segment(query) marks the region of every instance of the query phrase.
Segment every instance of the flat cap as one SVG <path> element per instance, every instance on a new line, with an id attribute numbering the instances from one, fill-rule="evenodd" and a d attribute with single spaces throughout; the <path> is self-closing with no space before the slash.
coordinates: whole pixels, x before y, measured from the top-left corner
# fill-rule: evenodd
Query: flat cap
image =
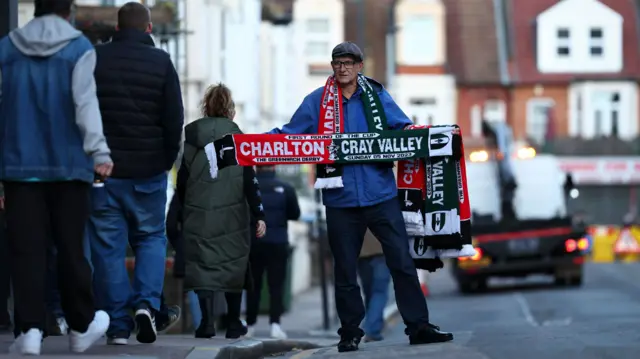
<path id="1" fill-rule="evenodd" d="M 363 62 L 364 55 L 362 51 L 355 43 L 347 41 L 339 44 L 332 50 L 332 58 L 344 56 L 352 56 L 358 61 Z"/>

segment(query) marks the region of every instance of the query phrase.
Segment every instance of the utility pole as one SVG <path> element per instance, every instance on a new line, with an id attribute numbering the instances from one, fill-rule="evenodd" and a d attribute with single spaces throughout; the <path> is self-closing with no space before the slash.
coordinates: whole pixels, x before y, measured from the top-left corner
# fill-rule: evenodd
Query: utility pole
<path id="1" fill-rule="evenodd" d="M 0 3 L 0 38 L 6 36 L 13 29 L 17 27 L 18 17 L 18 0 L 2 0 Z"/>
<path id="2" fill-rule="evenodd" d="M 366 14 L 365 9 L 365 0 L 358 0 L 357 23 L 357 42 L 358 46 L 362 49 L 366 49 L 366 35 L 365 22 L 366 24 L 365 17 Z"/>
<path id="3" fill-rule="evenodd" d="M 394 82 L 396 71 L 396 43 L 397 27 L 395 23 L 395 9 L 397 4 L 397 0 L 393 0 L 389 9 L 388 20 L 388 27 L 386 37 L 386 86 L 389 91 L 394 91 Z"/>

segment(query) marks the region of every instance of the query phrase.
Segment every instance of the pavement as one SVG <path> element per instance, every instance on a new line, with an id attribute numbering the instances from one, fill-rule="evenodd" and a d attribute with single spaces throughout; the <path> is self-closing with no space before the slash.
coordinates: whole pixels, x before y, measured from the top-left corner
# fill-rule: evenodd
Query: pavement
<path id="1" fill-rule="evenodd" d="M 105 341 L 99 342 L 81 355 L 71 354 L 68 349 L 68 337 L 48 337 L 43 341 L 42 357 L 71 357 L 76 359 L 85 358 L 120 358 L 125 357 L 133 359 L 141 358 L 176 359 L 256 359 L 285 353 L 294 350 L 302 350 L 316 348 L 320 345 L 329 345 L 334 343 L 318 341 L 313 343 L 300 340 L 267 340 L 253 339 L 227 340 L 223 338 L 197 339 L 190 335 L 160 335 L 155 344 L 140 344 L 130 338 L 130 345 L 107 346 Z M 1 335 L 0 340 L 0 353 L 8 353 L 8 349 L 14 339 L 11 335 Z M 14 355 L 0 355 L 0 358 L 21 357 Z"/>
<path id="2" fill-rule="evenodd" d="M 549 278 L 537 277 L 520 280 L 492 280 L 489 291 L 472 295 L 460 295 L 447 269 L 430 275 L 428 279 L 430 294 L 427 298 L 431 312 L 431 321 L 454 334 L 456 338 L 451 343 L 414 346 L 408 345 L 401 320 L 391 305 L 387 310 L 388 318 L 385 340 L 375 343 L 362 343 L 359 352 L 337 354 L 336 347 L 335 322 L 330 331 L 317 330 L 323 324 L 318 292 L 311 291 L 298 296 L 291 311 L 282 320 L 283 327 L 289 331 L 290 339 L 284 341 L 261 339 L 269 333 L 266 318 L 260 319 L 255 339 L 231 340 L 216 338 L 209 340 L 198 339 L 185 335 L 162 335 L 154 345 L 133 344 L 126 346 L 106 346 L 103 341 L 83 355 L 73 355 L 74 358 L 113 358 L 125 356 L 133 358 L 202 359 L 248 359 L 265 357 L 299 359 L 363 358 L 370 359 L 385 359 L 399 357 L 409 359 L 430 357 L 444 359 L 640 359 L 640 263 L 588 263 L 585 268 L 585 284 L 580 288 L 556 287 Z M 56 357 L 69 356 L 65 336 L 45 339 L 43 355 Z M 11 336 L 0 336 L 0 352 L 5 352 L 11 341 Z"/>
<path id="3" fill-rule="evenodd" d="M 431 275 L 428 279 L 430 294 L 428 300 L 432 322 L 455 334 L 454 342 L 410 347 L 403 332 L 404 326 L 397 317 L 390 325 L 384 340 L 376 343 L 362 343 L 358 352 L 338 354 L 334 347 L 314 349 L 283 354 L 282 358 L 303 359 L 356 358 L 377 359 L 400 358 L 480 359 L 640 359 L 640 263 L 588 263 L 585 268 L 585 283 L 581 288 L 555 287 L 551 280 L 543 276 L 517 280 L 492 280 L 489 290 L 484 293 L 464 296 L 459 294 L 447 269 Z"/>

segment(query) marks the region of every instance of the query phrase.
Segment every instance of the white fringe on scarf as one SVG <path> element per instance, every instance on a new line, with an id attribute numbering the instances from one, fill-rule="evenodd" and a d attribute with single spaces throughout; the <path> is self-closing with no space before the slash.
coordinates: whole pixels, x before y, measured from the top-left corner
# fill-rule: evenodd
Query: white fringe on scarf
<path id="1" fill-rule="evenodd" d="M 337 177 L 317 178 L 315 183 L 314 186 L 315 189 L 327 189 L 340 188 L 344 187 L 343 183 L 342 176 Z"/>
<path id="2" fill-rule="evenodd" d="M 411 237 L 420 237 L 424 236 L 425 231 L 424 230 L 424 217 L 421 211 L 416 212 L 402 211 L 403 216 L 407 233 Z"/>

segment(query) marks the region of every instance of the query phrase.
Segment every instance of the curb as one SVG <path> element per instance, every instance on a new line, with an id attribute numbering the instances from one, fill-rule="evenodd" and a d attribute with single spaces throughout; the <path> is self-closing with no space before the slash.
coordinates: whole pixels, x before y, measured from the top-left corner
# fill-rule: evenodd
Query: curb
<path id="1" fill-rule="evenodd" d="M 307 341 L 285 340 L 267 340 L 263 341 L 251 339 L 243 339 L 223 347 L 212 347 L 202 346 L 194 347 L 185 359 L 259 359 L 277 354 L 288 352 L 294 350 L 307 350 L 319 348 L 320 346 Z"/>

